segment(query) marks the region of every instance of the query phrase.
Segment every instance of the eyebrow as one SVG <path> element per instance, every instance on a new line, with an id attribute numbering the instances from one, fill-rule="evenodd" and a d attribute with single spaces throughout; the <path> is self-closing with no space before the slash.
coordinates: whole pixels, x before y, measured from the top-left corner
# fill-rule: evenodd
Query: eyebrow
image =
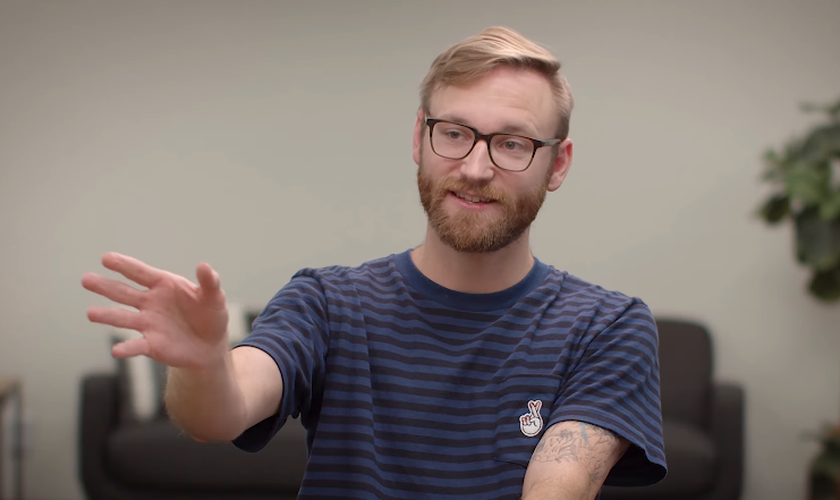
<path id="1" fill-rule="evenodd" d="M 533 129 L 519 124 L 511 123 L 505 123 L 498 132 L 489 132 L 492 133 L 498 133 L 516 135 L 521 135 L 534 138 L 540 136 Z M 437 118 L 472 126 L 476 128 L 467 121 L 456 115 L 443 115 Z"/>

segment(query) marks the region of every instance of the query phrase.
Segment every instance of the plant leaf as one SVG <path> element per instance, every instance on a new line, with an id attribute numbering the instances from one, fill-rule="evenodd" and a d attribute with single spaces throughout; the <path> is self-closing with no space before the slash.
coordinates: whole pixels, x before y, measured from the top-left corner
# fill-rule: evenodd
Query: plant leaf
<path id="1" fill-rule="evenodd" d="M 836 191 L 822 201 L 819 207 L 820 213 L 820 217 L 825 220 L 829 221 L 840 218 L 840 191 Z"/>
<path id="2" fill-rule="evenodd" d="M 814 128 L 804 139 L 800 147 L 799 158 L 808 162 L 826 162 L 832 157 L 840 155 L 840 122 L 836 122 Z"/>
<path id="3" fill-rule="evenodd" d="M 770 149 L 764 152 L 762 160 L 767 164 L 774 165 L 778 165 L 781 161 L 781 160 L 778 154 L 775 150 Z"/>
<path id="4" fill-rule="evenodd" d="M 818 209 L 812 207 L 804 210 L 796 216 L 796 248 L 799 261 L 812 267 L 816 272 L 831 270 L 840 264 L 840 219 L 826 220 L 821 217 Z"/>
<path id="5" fill-rule="evenodd" d="M 818 455 L 813 461 L 810 468 L 811 474 L 827 478 L 838 479 L 838 475 L 840 475 L 840 457 L 835 454 L 825 452 Z"/>
<path id="6" fill-rule="evenodd" d="M 828 108 L 828 112 L 833 119 L 837 120 L 840 116 L 840 99 L 837 99 L 839 100 Z"/>
<path id="7" fill-rule="evenodd" d="M 833 269 L 820 272 L 815 272 L 811 279 L 808 287 L 810 292 L 822 301 L 830 303 L 840 301 L 840 265 Z"/>
<path id="8" fill-rule="evenodd" d="M 805 103 L 801 104 L 800 108 L 802 111 L 807 113 L 812 112 L 823 112 L 829 115 L 829 117 L 833 119 L 837 119 L 840 114 L 840 98 L 838 101 L 832 104 L 825 104 Z"/>
<path id="9" fill-rule="evenodd" d="M 804 206 L 816 205 L 822 202 L 828 193 L 830 176 L 830 171 L 827 165 L 804 162 L 795 162 L 788 170 L 785 177 L 785 181 L 787 193 L 791 200 L 799 200 Z"/>
<path id="10" fill-rule="evenodd" d="M 785 178 L 785 174 L 789 167 L 786 155 L 783 159 L 776 150 L 769 149 L 764 152 L 762 157 L 762 161 L 764 165 L 763 171 L 761 176 L 763 180 L 775 183 L 783 183 Z"/>
<path id="11" fill-rule="evenodd" d="M 790 201 L 787 195 L 783 194 L 777 194 L 768 199 L 759 210 L 760 216 L 768 223 L 772 225 L 777 224 L 790 214 Z"/>

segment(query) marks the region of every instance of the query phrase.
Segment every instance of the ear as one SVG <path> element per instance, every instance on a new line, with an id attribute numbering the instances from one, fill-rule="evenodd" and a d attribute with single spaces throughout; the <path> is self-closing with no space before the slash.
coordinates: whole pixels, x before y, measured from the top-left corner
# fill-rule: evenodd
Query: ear
<path id="1" fill-rule="evenodd" d="M 571 138 L 567 138 L 558 145 L 558 154 L 552 167 L 552 172 L 548 183 L 547 190 L 552 192 L 558 189 L 562 184 L 567 174 L 572 162 L 573 154 L 573 146 Z"/>
<path id="2" fill-rule="evenodd" d="M 423 133 L 425 129 L 425 114 L 421 107 L 417 112 L 417 116 L 413 136 L 413 158 L 418 167 L 420 164 L 420 151 L 423 146 Z"/>

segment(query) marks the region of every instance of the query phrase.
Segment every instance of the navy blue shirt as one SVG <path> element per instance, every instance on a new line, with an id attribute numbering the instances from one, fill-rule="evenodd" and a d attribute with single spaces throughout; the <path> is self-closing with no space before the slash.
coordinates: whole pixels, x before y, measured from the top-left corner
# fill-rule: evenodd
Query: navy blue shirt
<path id="1" fill-rule="evenodd" d="M 519 499 L 529 458 L 547 427 L 567 419 L 595 424 L 629 440 L 632 446 L 610 473 L 606 485 L 642 485 L 657 482 L 666 472 L 662 436 L 656 327 L 649 309 L 641 300 L 595 286 L 538 261 L 524 280 L 507 290 L 488 294 L 470 294 L 449 290 L 427 279 L 414 265 L 408 251 L 352 267 L 337 266 L 299 271 L 276 295 L 254 323 L 253 332 L 241 344 L 262 349 L 275 360 L 283 378 L 284 392 L 279 413 L 246 431 L 233 444 L 248 451 L 260 450 L 289 417 L 299 418 L 308 431 L 309 462 L 298 498 L 359 498 L 374 499 L 449 498 L 461 500 Z"/>

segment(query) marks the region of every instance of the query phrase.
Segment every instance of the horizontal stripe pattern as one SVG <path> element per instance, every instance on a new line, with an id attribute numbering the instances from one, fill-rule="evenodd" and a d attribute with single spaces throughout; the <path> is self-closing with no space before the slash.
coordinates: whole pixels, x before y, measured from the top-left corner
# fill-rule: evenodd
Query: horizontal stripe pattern
<path id="1" fill-rule="evenodd" d="M 604 427 L 630 440 L 634 446 L 613 470 L 607 483 L 648 484 L 664 476 L 656 328 L 648 308 L 642 301 L 598 287 L 537 261 L 527 277 L 511 289 L 491 294 L 466 294 L 445 289 L 427 279 L 413 264 L 407 251 L 352 268 L 339 266 L 301 270 L 278 292 L 254 324 L 254 332 L 240 344 L 264 349 L 278 363 L 286 388 L 278 417 L 244 433 L 234 444 L 246 450 L 259 450 L 288 416 L 299 417 L 308 428 L 310 458 L 299 498 L 355 498 L 386 499 L 435 498 L 482 499 L 519 498 L 529 457 L 547 426 L 566 420 L 578 420 Z M 528 401 L 541 400 L 542 432 L 531 438 L 522 433 L 519 417 L 528 414 Z"/>

